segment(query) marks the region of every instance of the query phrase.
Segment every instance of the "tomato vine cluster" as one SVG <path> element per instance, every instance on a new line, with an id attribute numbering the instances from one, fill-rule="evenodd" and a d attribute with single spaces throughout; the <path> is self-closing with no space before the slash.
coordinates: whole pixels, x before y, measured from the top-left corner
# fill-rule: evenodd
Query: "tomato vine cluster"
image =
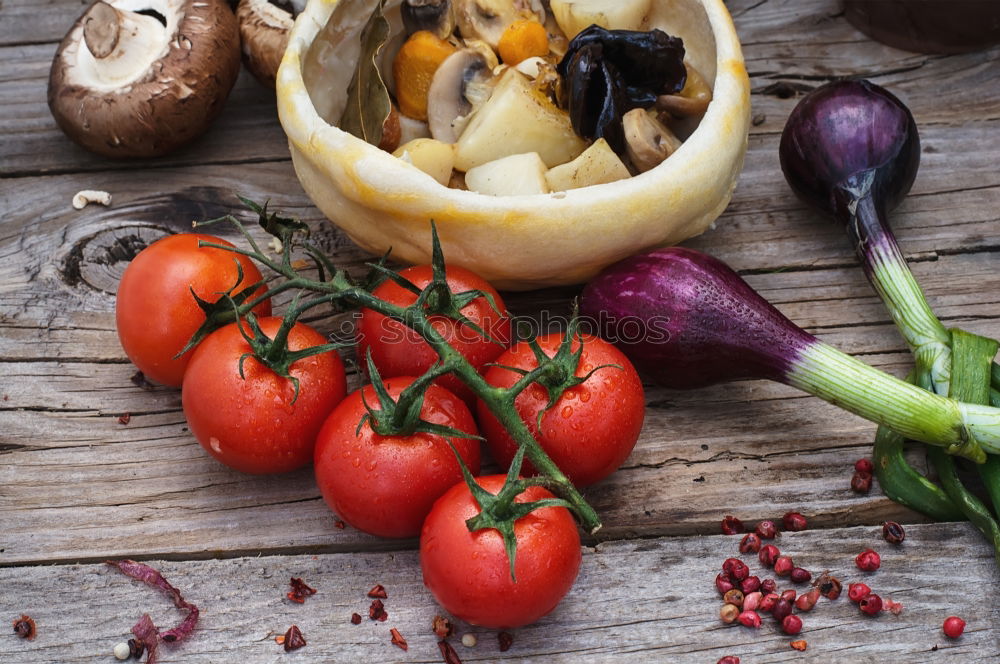
<path id="1" fill-rule="evenodd" d="M 358 529 L 383 537 L 419 537 L 425 583 L 443 607 L 466 621 L 488 627 L 514 627 L 532 622 L 552 610 L 572 585 L 580 566 L 580 539 L 572 516 L 590 533 L 601 523 L 577 488 L 602 480 L 621 465 L 637 441 L 644 414 L 643 388 L 635 370 L 623 354 L 602 339 L 580 333 L 574 320 L 567 331 L 513 343 L 511 318 L 499 293 L 472 271 L 445 265 L 435 231 L 433 263 L 393 272 L 380 260 L 359 284 L 311 243 L 307 226 L 244 200 L 258 214 L 260 225 L 282 243 L 280 258 L 268 257 L 233 215 L 198 224 L 232 223 L 250 246 L 241 249 L 217 237 L 193 233 L 168 237 L 149 246 L 125 269 L 117 301 L 118 334 L 130 359 L 151 379 L 182 388 L 182 403 L 193 434 L 210 455 L 234 469 L 249 473 L 281 473 L 314 463 L 317 482 L 330 509 Z M 339 311 L 360 310 L 356 331 L 357 351 L 371 383 L 349 394 L 340 349 L 299 318 L 321 304 Z M 508 473 L 480 478 L 481 440 Z M 271 316 L 271 298 L 286 291 L 296 293 L 283 316 Z"/>

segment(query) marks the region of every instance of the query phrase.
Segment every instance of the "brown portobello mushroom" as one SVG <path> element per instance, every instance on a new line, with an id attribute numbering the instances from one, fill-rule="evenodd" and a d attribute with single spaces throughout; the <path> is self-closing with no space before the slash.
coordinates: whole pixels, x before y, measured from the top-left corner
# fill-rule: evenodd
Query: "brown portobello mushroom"
<path id="1" fill-rule="evenodd" d="M 240 0 L 236 13 L 238 21 L 244 61 L 249 70 L 261 83 L 270 88 L 274 87 L 278 68 L 281 62 L 295 18 L 304 8 L 305 0 Z"/>
<path id="2" fill-rule="evenodd" d="M 113 158 L 152 157 L 162 155 L 200 136 L 220 112 L 240 69 L 239 35 L 236 19 L 225 0 L 117 0 L 99 1 L 91 5 L 62 40 L 51 67 L 48 90 L 48 105 L 58 124 L 67 136 L 88 150 Z"/>

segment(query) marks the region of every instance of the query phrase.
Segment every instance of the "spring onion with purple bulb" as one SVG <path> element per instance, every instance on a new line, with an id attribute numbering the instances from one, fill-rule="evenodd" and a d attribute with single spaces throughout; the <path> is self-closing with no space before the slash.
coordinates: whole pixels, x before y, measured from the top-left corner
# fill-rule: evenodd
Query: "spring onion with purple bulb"
<path id="1" fill-rule="evenodd" d="M 905 196 L 914 180 L 919 162 L 919 139 L 910 110 L 888 91 L 866 81 L 841 81 L 822 86 L 803 99 L 790 116 L 782 136 L 780 150 L 782 168 L 791 187 L 804 201 L 831 215 L 845 227 L 870 283 L 885 303 L 916 359 L 912 381 L 939 394 L 1000 406 L 1000 367 L 991 361 L 997 350 L 997 342 L 960 331 L 946 329 L 933 313 L 906 262 L 888 223 L 888 214 Z M 908 466 L 902 456 L 903 440 L 893 433 L 879 429 L 875 445 L 876 467 L 882 487 L 891 498 L 938 519 L 955 518 L 957 512 L 969 517 L 992 542 L 1000 554 L 1000 529 L 987 508 L 958 482 L 952 459 L 931 450 L 931 457 L 944 483 L 945 492 Z M 1000 505 L 1000 457 L 990 455 L 980 469 L 995 505 Z"/>
<path id="2" fill-rule="evenodd" d="M 764 378 L 788 384 L 893 430 L 906 437 L 940 447 L 981 464 L 985 457 L 984 450 L 1000 453 L 1000 409 L 945 399 L 880 371 L 825 344 L 787 319 L 722 262 L 696 250 L 672 247 L 635 255 L 608 268 L 586 286 L 581 301 L 581 312 L 598 323 L 602 336 L 616 343 L 636 365 L 666 387 L 689 388 L 743 378 Z"/>

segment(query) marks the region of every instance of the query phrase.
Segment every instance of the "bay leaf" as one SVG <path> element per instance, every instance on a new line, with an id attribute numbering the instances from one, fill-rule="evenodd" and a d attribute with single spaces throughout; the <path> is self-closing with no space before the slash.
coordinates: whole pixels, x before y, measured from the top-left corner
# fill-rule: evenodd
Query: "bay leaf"
<path id="1" fill-rule="evenodd" d="M 338 127 L 377 147 L 381 141 L 384 123 L 391 111 L 391 101 L 389 93 L 378 66 L 378 56 L 388 40 L 390 29 L 389 23 L 383 14 L 384 0 L 380 0 L 361 33 L 361 51 L 353 77 L 347 91 L 347 103 Z"/>

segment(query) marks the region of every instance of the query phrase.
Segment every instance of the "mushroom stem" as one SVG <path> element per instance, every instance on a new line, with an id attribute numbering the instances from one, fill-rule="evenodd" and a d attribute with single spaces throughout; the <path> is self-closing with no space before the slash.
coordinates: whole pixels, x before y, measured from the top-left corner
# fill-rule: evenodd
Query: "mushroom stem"
<path id="1" fill-rule="evenodd" d="M 705 113 L 712 98 L 712 92 L 704 78 L 697 69 L 686 61 L 687 78 L 684 88 L 676 95 L 662 95 L 657 98 L 655 106 L 658 110 L 665 111 L 676 117 L 681 116 L 693 116 Z"/>
<path id="2" fill-rule="evenodd" d="M 166 33 L 165 27 L 156 18 L 126 10 L 120 10 L 101 0 L 92 6 L 84 19 L 83 34 L 86 47 L 80 50 L 81 64 L 92 72 L 95 83 L 117 86 L 127 83 L 146 70 L 151 62 L 160 54 Z"/>

